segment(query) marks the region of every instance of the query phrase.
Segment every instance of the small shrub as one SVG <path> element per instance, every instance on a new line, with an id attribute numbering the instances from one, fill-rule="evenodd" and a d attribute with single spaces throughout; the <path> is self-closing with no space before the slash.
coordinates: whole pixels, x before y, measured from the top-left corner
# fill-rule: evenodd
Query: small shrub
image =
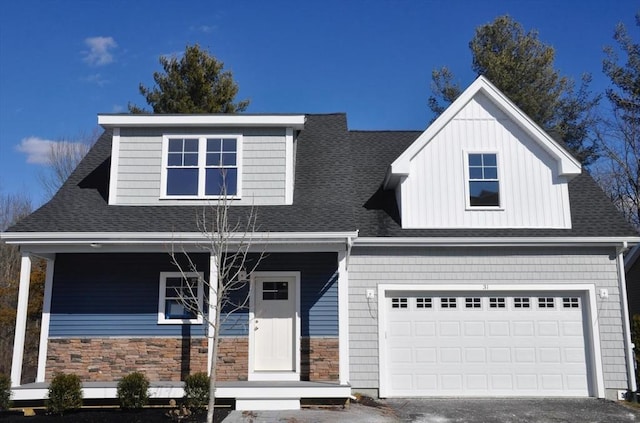
<path id="1" fill-rule="evenodd" d="M 0 374 L 0 410 L 8 410 L 11 405 L 11 381 L 9 376 L 3 374 Z"/>
<path id="2" fill-rule="evenodd" d="M 140 409 L 148 404 L 149 396 L 148 390 L 149 388 L 149 382 L 145 375 L 140 372 L 134 372 L 127 375 L 122 379 L 119 382 L 117 386 L 117 396 L 119 400 L 121 409 Z"/>
<path id="3" fill-rule="evenodd" d="M 184 397 L 185 403 L 190 409 L 197 410 L 204 410 L 208 404 L 209 398 L 209 376 L 204 372 L 199 372 L 187 376 L 185 380 L 185 395 Z"/>
<path id="4" fill-rule="evenodd" d="M 65 412 L 81 408 L 83 400 L 81 381 L 77 375 L 71 374 L 57 373 L 51 381 L 48 392 L 47 408 L 50 413 L 62 415 Z"/>

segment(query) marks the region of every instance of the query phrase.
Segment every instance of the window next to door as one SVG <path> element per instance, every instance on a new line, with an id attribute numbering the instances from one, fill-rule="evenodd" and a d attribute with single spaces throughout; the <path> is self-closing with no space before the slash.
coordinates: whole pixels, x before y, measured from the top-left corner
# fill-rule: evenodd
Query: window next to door
<path id="1" fill-rule="evenodd" d="M 203 289 L 203 282 L 204 274 L 195 272 L 160 272 L 159 294 L 158 323 L 165 324 L 200 324 L 204 321 L 202 315 L 204 294 Z"/>

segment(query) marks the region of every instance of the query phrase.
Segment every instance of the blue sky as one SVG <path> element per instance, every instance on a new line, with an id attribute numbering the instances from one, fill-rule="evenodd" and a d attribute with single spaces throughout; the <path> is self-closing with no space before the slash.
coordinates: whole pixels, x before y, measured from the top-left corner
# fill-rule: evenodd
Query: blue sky
<path id="1" fill-rule="evenodd" d="M 138 92 L 139 82 L 151 87 L 153 72 L 160 70 L 159 55 L 179 55 L 187 44 L 199 43 L 225 64 L 225 68 L 232 71 L 240 87 L 239 99 L 251 98 L 250 113 L 306 112 L 310 113 L 347 112 L 350 129 L 424 129 L 432 116 L 427 106 L 432 70 L 445 64 L 453 70 L 463 87 L 473 82 L 468 44 L 476 27 L 492 21 L 498 15 L 509 14 L 528 29 L 538 29 L 540 39 L 556 48 L 556 69 L 577 80 L 584 71 L 593 74 L 593 92 L 602 92 L 609 83 L 602 73 L 603 46 L 611 43 L 615 23 L 622 22 L 637 36 L 634 16 L 640 6 L 636 0 L 514 0 L 334 1 L 262 1 L 78 0 L 4 1 L 0 7 L 0 193 L 28 193 L 36 206 L 46 199 L 36 177 L 45 170 L 41 154 L 49 143 L 91 132 L 97 125 L 97 113 L 126 112 L 128 102 L 147 106 Z"/>

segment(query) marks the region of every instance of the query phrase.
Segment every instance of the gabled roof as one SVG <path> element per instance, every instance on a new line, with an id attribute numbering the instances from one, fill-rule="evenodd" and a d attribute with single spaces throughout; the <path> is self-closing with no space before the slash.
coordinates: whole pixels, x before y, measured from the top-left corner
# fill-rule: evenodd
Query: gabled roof
<path id="1" fill-rule="evenodd" d="M 298 138 L 293 206 L 256 206 L 258 230 L 266 232 L 335 232 L 354 231 L 353 210 L 343 202 L 352 197 L 351 170 L 351 159 L 345 151 L 348 147 L 348 134 L 345 114 L 328 114 L 324 115 L 306 115 L 306 123 Z M 14 232 L 200 232 L 196 224 L 196 216 L 203 211 L 203 206 L 117 206 L 108 204 L 109 175 L 111 152 L 111 133 L 106 131 L 51 201 L 9 229 Z M 229 211 L 232 221 L 245 217 L 251 210 L 251 206 L 232 206 Z"/>
<path id="2" fill-rule="evenodd" d="M 420 136 L 421 132 L 352 131 L 350 135 L 352 152 L 357 152 L 358 159 L 353 162 L 353 169 L 355 193 L 355 219 L 360 238 L 369 237 L 457 238 L 532 238 L 631 237 L 638 237 L 637 233 L 622 217 L 602 190 L 586 170 L 568 183 L 572 224 L 572 229 L 475 229 L 471 228 L 457 229 L 403 229 L 401 225 L 394 190 L 385 190 L 382 183 L 386 169 L 406 151 Z"/>
<path id="3" fill-rule="evenodd" d="M 305 127 L 298 136 L 293 206 L 257 206 L 259 232 L 315 233 L 350 232 L 359 231 L 359 237 L 466 237 L 479 239 L 489 237 L 633 237 L 638 235 L 624 220 L 586 171 L 569 183 L 572 220 L 572 229 L 403 229 L 399 223 L 396 200 L 393 190 L 385 190 L 383 184 L 386 170 L 406 152 L 422 136 L 420 131 L 348 131 L 345 114 L 306 115 Z M 195 216 L 203 210 L 203 206 L 117 206 L 107 204 L 111 149 L 111 132 L 106 131 L 51 201 L 9 229 L 8 236 L 48 234 L 115 233 L 179 233 L 198 232 Z M 230 208 L 231 219 L 243 218 L 252 209 L 247 206 L 234 206 Z"/>
<path id="4" fill-rule="evenodd" d="M 480 94 L 484 95 L 545 150 L 558 162 L 558 174 L 565 176 L 573 177 L 581 173 L 581 164 L 563 147 L 536 124 L 485 77 L 480 76 L 409 146 L 395 159 L 389 168 L 385 180 L 385 188 L 392 188 L 400 181 L 401 177 L 408 175 L 411 161 L 451 120 L 455 118 L 472 99 Z"/>

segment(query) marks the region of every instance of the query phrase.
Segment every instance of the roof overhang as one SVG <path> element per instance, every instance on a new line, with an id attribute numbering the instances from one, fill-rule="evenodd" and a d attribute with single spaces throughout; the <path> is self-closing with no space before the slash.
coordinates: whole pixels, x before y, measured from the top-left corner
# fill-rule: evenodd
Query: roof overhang
<path id="1" fill-rule="evenodd" d="M 306 116 L 302 114 L 277 114 L 273 115 L 253 114 L 98 114 L 98 124 L 105 128 L 142 127 L 254 127 L 284 127 L 302 130 L 306 120 Z"/>
<path id="2" fill-rule="evenodd" d="M 534 140 L 557 161 L 559 175 L 571 178 L 581 174 L 581 163 L 522 111 L 485 77 L 479 76 L 405 151 L 391 164 L 384 181 L 385 188 L 394 188 L 401 179 L 409 174 L 411 160 L 478 94 L 484 95 L 491 101 L 517 125 Z"/>
<path id="3" fill-rule="evenodd" d="M 204 251 L 211 249 L 212 243 L 218 242 L 214 236 L 199 232 L 95 232 L 62 233 L 58 232 L 0 232 L 0 241 L 10 245 L 20 246 L 23 251 L 47 254 L 62 252 L 164 252 L 174 249 L 189 251 Z M 225 244 L 232 249 L 240 245 L 261 251 L 337 251 L 349 246 L 358 235 L 358 231 L 348 232 L 272 232 L 232 233 L 225 235 Z"/>

